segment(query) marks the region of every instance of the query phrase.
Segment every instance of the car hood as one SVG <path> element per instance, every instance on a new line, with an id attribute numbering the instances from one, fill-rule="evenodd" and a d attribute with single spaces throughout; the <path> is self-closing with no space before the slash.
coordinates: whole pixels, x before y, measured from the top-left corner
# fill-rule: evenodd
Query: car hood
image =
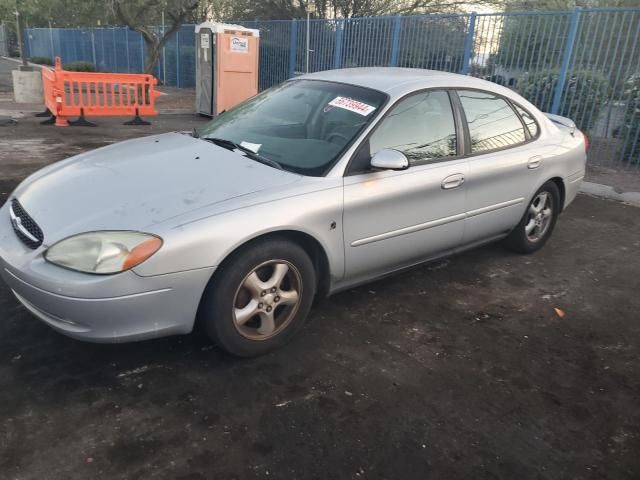
<path id="1" fill-rule="evenodd" d="M 204 207 L 262 191 L 277 189 L 300 179 L 299 175 L 276 169 L 203 140 L 179 133 L 167 133 L 118 143 L 79 155 L 44 168 L 26 179 L 13 194 L 44 232 L 46 244 L 79 232 L 110 229 L 152 230 L 153 225 Z"/>

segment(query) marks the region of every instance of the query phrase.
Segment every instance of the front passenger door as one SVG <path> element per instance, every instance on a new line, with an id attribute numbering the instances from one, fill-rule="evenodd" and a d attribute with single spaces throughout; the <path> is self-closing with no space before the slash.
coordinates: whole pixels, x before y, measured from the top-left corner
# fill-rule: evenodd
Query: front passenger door
<path id="1" fill-rule="evenodd" d="M 352 282 L 363 281 L 453 250 L 462 240 L 465 215 L 465 179 L 467 164 L 464 159 L 458 158 L 459 138 L 449 96 L 446 91 L 427 91 L 414 94 L 400 101 L 390 109 L 356 155 L 344 180 L 344 237 L 347 278 Z M 401 171 L 373 171 L 370 167 L 370 158 L 381 149 L 395 149 L 404 153 L 410 161 L 409 169 Z"/>

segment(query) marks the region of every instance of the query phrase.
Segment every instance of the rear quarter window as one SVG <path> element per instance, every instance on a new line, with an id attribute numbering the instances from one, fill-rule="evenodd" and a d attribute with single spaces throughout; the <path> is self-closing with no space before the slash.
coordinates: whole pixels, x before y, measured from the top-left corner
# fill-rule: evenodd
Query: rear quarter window
<path id="1" fill-rule="evenodd" d="M 509 103 L 503 98 L 487 92 L 464 90 L 458 90 L 457 92 L 465 114 L 471 140 L 471 153 L 477 153 L 501 149 L 526 142 L 524 126 Z"/>
<path id="2" fill-rule="evenodd" d="M 539 131 L 539 127 L 536 121 L 532 115 L 527 111 L 523 108 L 517 105 L 513 105 L 520 116 L 528 131 L 532 139 L 533 138 L 537 138 Z"/>

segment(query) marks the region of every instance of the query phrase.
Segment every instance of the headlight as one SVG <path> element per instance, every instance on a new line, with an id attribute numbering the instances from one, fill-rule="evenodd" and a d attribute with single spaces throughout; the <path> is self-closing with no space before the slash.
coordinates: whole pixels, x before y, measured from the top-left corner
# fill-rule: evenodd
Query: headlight
<path id="1" fill-rule="evenodd" d="M 62 240 L 48 249 L 45 254 L 45 259 L 53 264 L 81 272 L 99 274 L 111 274 L 121 272 L 133 268 L 151 257 L 162 245 L 162 240 L 158 237 L 149 234 L 131 231 L 100 231 L 80 234 Z"/>

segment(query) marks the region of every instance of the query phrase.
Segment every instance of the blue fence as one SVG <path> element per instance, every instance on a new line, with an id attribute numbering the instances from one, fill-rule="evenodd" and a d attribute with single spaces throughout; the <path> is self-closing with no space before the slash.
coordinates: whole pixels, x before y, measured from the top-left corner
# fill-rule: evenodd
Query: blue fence
<path id="1" fill-rule="evenodd" d="M 99 71 L 125 72 L 143 72 L 147 50 L 141 34 L 124 27 L 99 27 L 95 28 L 31 28 L 24 32 L 24 46 L 28 57 L 46 57 L 52 59 L 59 55 L 64 63 L 84 61 L 93 63 Z M 167 85 L 193 89 L 195 85 L 195 33 L 193 25 L 183 25 L 168 42 L 153 73 Z M 155 27 L 156 33 L 162 33 L 162 27 Z"/>
<path id="2" fill-rule="evenodd" d="M 449 14 L 316 20 L 287 20 L 238 22 L 248 27 L 261 29 L 259 89 L 264 89 L 306 71 L 307 27 L 309 32 L 309 71 L 361 66 L 392 66 L 433 69 L 473 75 L 506 85 L 518 91 L 543 110 L 572 118 L 592 138 L 591 163 L 640 166 L 640 12 L 640 8 L 609 9 L 580 9 L 564 12 L 515 12 L 491 14 Z M 81 60 L 93 62 L 101 71 L 138 72 L 142 70 L 146 51 L 141 35 L 121 27 L 80 29 L 30 29 L 25 32 L 25 46 L 29 56 L 61 56 L 64 62 Z M 194 25 L 184 25 L 168 43 L 154 72 L 166 85 L 193 88 L 195 84 Z"/>

